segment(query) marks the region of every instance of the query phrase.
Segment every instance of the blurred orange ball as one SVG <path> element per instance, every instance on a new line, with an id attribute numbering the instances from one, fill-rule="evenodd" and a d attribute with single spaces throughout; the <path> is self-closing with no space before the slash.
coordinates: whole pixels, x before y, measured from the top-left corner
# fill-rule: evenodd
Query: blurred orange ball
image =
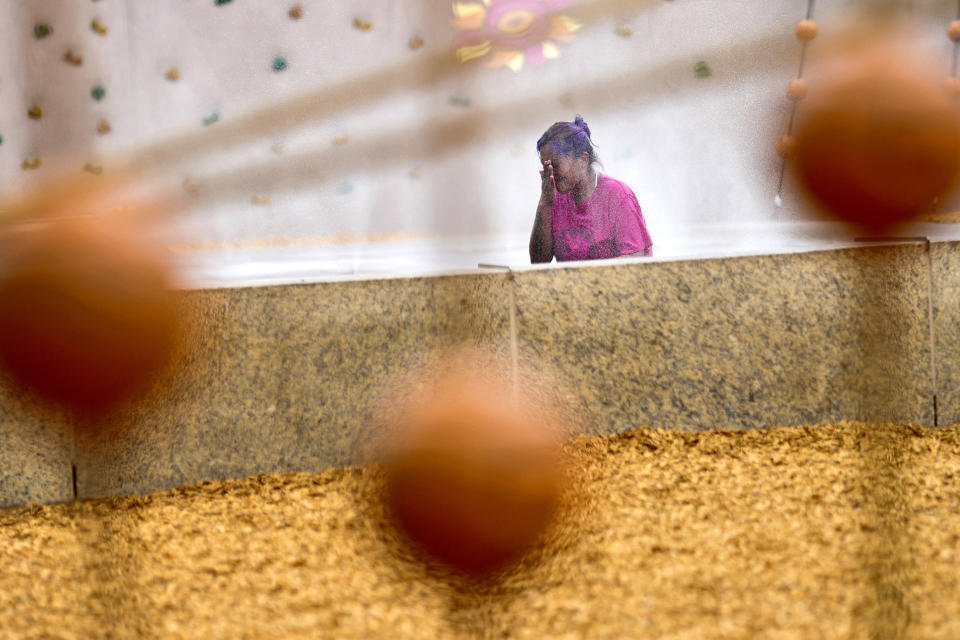
<path id="1" fill-rule="evenodd" d="M 41 224 L 7 235 L 0 267 L 0 362 L 16 382 L 40 397 L 60 404 L 80 415 L 97 416 L 145 388 L 168 360 L 177 334 L 177 318 L 169 292 L 170 272 L 153 247 L 138 238 L 132 229 L 118 227 L 103 220 L 85 218 Z"/>
<path id="2" fill-rule="evenodd" d="M 831 72 L 818 80 L 798 110 L 792 166 L 798 180 L 813 201 L 829 215 L 871 232 L 882 232 L 917 217 L 955 186 L 960 168 L 960 115 L 943 90 L 942 81 L 928 76 L 922 66 L 911 64 L 906 49 L 882 46 L 884 35 L 875 35 L 872 40 L 854 40 L 849 48 L 834 51 Z"/>
<path id="3" fill-rule="evenodd" d="M 960 41 L 960 20 L 955 20 L 950 22 L 947 32 L 949 38 L 954 41 Z"/>
<path id="4" fill-rule="evenodd" d="M 418 546 L 438 560 L 467 575 L 482 578 L 520 558 L 532 546 L 549 525 L 559 505 L 565 481 L 557 444 L 544 415 L 513 401 L 503 388 L 465 375 L 442 386 L 404 412 L 392 453 L 387 460 L 386 501 L 401 530 Z"/>

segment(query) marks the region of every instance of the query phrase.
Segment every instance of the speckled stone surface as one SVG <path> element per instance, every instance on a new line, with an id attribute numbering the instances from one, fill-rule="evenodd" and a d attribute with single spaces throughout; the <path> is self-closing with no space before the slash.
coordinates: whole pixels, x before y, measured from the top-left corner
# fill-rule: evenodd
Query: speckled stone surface
<path id="1" fill-rule="evenodd" d="M 931 244 L 931 254 L 933 301 L 933 333 L 935 348 L 935 356 L 937 395 L 937 421 L 940 426 L 960 423 L 960 343 L 960 242 L 939 242 Z"/>
<path id="2" fill-rule="evenodd" d="M 432 348 L 464 343 L 503 345 L 509 343 L 509 297 L 506 273 L 197 291 L 180 294 L 185 315 L 194 328 L 174 376 L 149 399 L 95 430 L 84 431 L 78 438 L 78 493 L 82 497 L 160 490 L 203 479 L 218 479 L 281 471 L 317 471 L 351 462 L 360 448 L 377 399 L 386 383 Z"/>
<path id="3" fill-rule="evenodd" d="M 0 507 L 36 502 L 41 503 L 59 502 L 73 499 L 73 486 L 71 460 L 71 429 L 63 416 L 57 415 L 34 404 L 2 374 L 0 374 Z"/>
<path id="4" fill-rule="evenodd" d="M 682 429 L 737 429 L 826 423 L 846 419 L 933 424 L 933 388 L 930 361 L 928 260 L 924 243 L 809 253 L 675 262 L 627 264 L 517 272 L 517 329 L 521 348 L 557 369 L 572 384 L 593 433 L 612 433 L 643 425 Z"/>
<path id="5" fill-rule="evenodd" d="M 624 262 L 516 272 L 513 280 L 505 273 L 182 292 L 179 300 L 192 328 L 176 371 L 145 400 L 108 421 L 79 431 L 77 439 L 77 486 L 80 497 L 162 490 L 189 482 L 281 471 L 317 471 L 358 460 L 376 404 L 389 382 L 434 348 L 466 342 L 494 345 L 500 352 L 509 351 L 511 293 L 516 301 L 516 327 L 522 363 L 542 363 L 561 378 L 557 389 L 587 419 L 578 426 L 585 432 L 612 433 L 643 425 L 676 429 L 741 428 L 827 423 L 847 419 L 934 424 L 930 343 L 930 257 L 923 243 L 810 253 L 674 262 Z M 69 439 L 5 396 L 0 403 L 0 435 L 4 435 L 0 497 L 6 504 L 71 498 Z M 946 363 L 958 360 L 960 347 L 946 336 L 960 311 L 953 308 L 960 252 L 954 244 L 931 245 L 939 274 L 935 289 L 941 423 L 956 422 L 945 406 L 960 407 Z"/>

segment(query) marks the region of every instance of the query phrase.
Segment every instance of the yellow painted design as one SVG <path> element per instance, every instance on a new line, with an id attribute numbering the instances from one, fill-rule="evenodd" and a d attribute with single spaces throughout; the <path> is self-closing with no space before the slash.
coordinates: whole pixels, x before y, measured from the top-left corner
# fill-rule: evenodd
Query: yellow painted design
<path id="1" fill-rule="evenodd" d="M 460 18 L 469 17 L 477 14 L 484 15 L 486 12 L 484 8 L 474 2 L 466 3 L 456 2 L 452 4 L 452 10 L 455 17 Z"/>
<path id="2" fill-rule="evenodd" d="M 475 3 L 454 3 L 452 8 L 454 17 L 451 21 L 456 28 L 463 30 L 476 30 L 482 28 L 486 15 L 486 10 L 482 6 Z"/>
<path id="3" fill-rule="evenodd" d="M 510 63 L 517 57 L 523 55 L 518 51 L 508 51 L 498 50 L 493 52 L 488 60 L 484 64 L 485 66 L 494 68 L 499 67 L 506 66 Z"/>
<path id="4" fill-rule="evenodd" d="M 480 44 L 461 47 L 456 50 L 457 59 L 461 62 L 465 62 L 475 58 L 482 57 L 491 51 L 491 45 L 490 41 L 486 41 Z"/>
<path id="5" fill-rule="evenodd" d="M 573 39 L 573 34 L 583 26 L 575 20 L 567 16 L 554 16 L 551 20 L 550 38 L 563 41 L 569 41 Z"/>

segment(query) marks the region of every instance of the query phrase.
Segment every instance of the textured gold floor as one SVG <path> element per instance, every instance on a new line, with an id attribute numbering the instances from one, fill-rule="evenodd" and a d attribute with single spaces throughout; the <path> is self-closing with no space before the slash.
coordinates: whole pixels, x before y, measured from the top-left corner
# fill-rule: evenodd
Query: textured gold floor
<path id="1" fill-rule="evenodd" d="M 494 585 L 473 585 L 419 561 L 397 541 L 376 499 L 380 471 L 375 467 L 340 469 L 317 475 L 286 474 L 191 486 L 143 497 L 130 497 L 0 510 L 0 637 L 313 638 L 325 637 L 442 638 L 775 638 L 960 638 L 960 429 L 842 423 L 837 425 L 745 432 L 680 432 L 641 430 L 610 438 L 581 438 L 569 444 L 580 488 L 541 547 Z"/>

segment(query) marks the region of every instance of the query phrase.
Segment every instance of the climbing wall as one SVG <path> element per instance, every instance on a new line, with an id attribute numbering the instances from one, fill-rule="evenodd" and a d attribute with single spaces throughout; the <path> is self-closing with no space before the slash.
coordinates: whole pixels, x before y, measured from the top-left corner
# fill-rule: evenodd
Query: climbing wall
<path id="1" fill-rule="evenodd" d="M 175 247 L 185 255 L 207 255 L 209 265 L 240 251 L 264 264 L 295 251 L 344 267 L 330 273 L 355 274 L 360 265 L 377 272 L 421 264 L 474 267 L 478 261 L 522 264 L 539 187 L 535 141 L 550 124 L 581 113 L 590 125 L 605 172 L 628 183 L 637 193 L 659 256 L 695 253 L 706 241 L 757 250 L 757 232 L 812 217 L 785 179 L 777 142 L 788 133 L 800 93 L 786 89 L 818 55 L 818 40 L 861 18 L 869 3 L 852 1 L 752 0 L 722 5 L 690 1 L 471 0 L 413 3 L 295 1 L 265 4 L 239 0 L 172 0 L 161 5 L 121 0 L 46 1 L 0 4 L 0 50 L 11 63 L 0 70 L 0 187 L 5 191 L 45 179 L 63 165 L 94 180 L 111 171 L 123 154 L 144 154 L 149 145 L 197 138 L 231 124 L 245 132 L 176 164 L 158 163 L 157 173 L 189 208 L 174 220 Z M 901 18 L 917 24 L 931 67 L 954 74 L 954 43 L 945 35 L 957 3 L 902 3 Z M 798 34 L 797 25 L 810 18 L 821 35 Z"/>

